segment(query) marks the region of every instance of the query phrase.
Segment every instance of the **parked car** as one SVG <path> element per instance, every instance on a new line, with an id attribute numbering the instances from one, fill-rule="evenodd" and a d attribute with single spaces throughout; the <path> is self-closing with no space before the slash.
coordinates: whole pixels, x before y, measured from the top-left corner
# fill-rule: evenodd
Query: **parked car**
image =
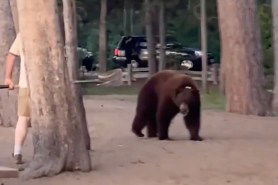
<path id="1" fill-rule="evenodd" d="M 89 51 L 85 48 L 78 47 L 77 50 L 78 53 L 79 67 L 83 66 L 88 71 L 95 71 L 97 67 L 97 64 L 94 56 L 92 52 Z"/>
<path id="2" fill-rule="evenodd" d="M 146 36 L 123 36 L 119 42 L 117 46 L 114 51 L 113 61 L 117 67 L 125 67 L 131 62 L 134 67 L 148 67 L 148 54 Z M 190 70 L 194 71 L 198 71 L 202 70 L 202 53 L 200 49 L 190 48 L 183 47 L 181 44 L 172 40 L 166 38 L 166 57 L 172 57 L 176 58 L 176 61 L 179 66 L 184 67 Z M 208 53 L 208 66 L 216 62 L 212 54 L 212 53 Z M 157 59 L 159 56 L 159 45 L 156 46 Z"/>

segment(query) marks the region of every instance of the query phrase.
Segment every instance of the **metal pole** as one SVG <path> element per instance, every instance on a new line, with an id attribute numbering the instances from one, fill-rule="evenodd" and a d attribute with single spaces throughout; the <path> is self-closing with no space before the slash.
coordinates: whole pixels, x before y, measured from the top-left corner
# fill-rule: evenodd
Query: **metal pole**
<path id="1" fill-rule="evenodd" d="M 207 83 L 207 38 L 206 21 L 206 0 L 200 0 L 201 6 L 201 39 L 202 57 L 202 88 L 204 92 L 208 92 Z"/>
<path id="2" fill-rule="evenodd" d="M 278 1 L 276 0 L 272 0 L 272 8 L 273 26 L 273 36 L 274 54 L 274 89 L 272 106 L 273 112 L 276 115 L 278 115 L 278 8 Z"/>
<path id="3" fill-rule="evenodd" d="M 165 31 L 165 7 L 164 2 L 165 1 L 161 0 L 160 4 L 159 21 L 159 30 L 160 44 L 159 67 L 159 71 L 162 71 L 165 67 L 165 60 L 166 56 L 165 51 Z"/>
<path id="4" fill-rule="evenodd" d="M 123 13 L 123 22 L 124 34 L 126 37 L 127 31 L 127 17 L 126 8 L 124 8 Z"/>

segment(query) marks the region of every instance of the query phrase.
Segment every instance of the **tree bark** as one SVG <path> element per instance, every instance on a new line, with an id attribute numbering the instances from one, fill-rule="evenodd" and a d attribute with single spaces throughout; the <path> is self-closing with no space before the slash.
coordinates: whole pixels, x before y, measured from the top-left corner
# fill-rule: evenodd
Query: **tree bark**
<path id="1" fill-rule="evenodd" d="M 73 92 L 69 90 L 71 87 L 66 60 L 65 61 L 64 43 L 59 21 L 58 9 L 56 0 L 41 1 L 27 0 L 24 1 L 18 0 L 19 26 L 23 43 L 23 49 L 26 59 L 26 67 L 29 84 L 32 109 L 32 121 L 33 133 L 34 155 L 33 159 L 23 173 L 23 178 L 34 178 L 44 176 L 51 176 L 59 173 L 65 170 L 71 171 L 76 170 L 89 171 L 91 168 L 90 156 L 85 143 L 84 137 L 79 136 L 83 134 L 80 115 L 78 113 L 78 107 L 74 104 L 77 100 Z"/>
<path id="2" fill-rule="evenodd" d="M 274 61 L 275 59 L 274 66 L 274 86 L 272 108 L 273 112 L 277 117 L 278 115 L 278 1 L 276 0 L 272 0 L 272 9 L 273 27 L 273 38 L 274 52 Z"/>
<path id="3" fill-rule="evenodd" d="M 0 3 L 0 58 L 0 78 L 3 83 L 5 75 L 6 57 L 7 56 L 10 46 L 11 46 L 16 35 L 14 27 L 12 15 L 9 0 L 1 0 Z M 4 90 L 0 90 L 0 125 L 7 126 L 11 126 L 15 125 L 17 118 L 17 92 L 15 91 Z M 18 72 L 19 66 L 20 65 L 16 64 L 14 72 L 14 79 L 16 79 L 16 83 L 17 83 L 18 77 Z"/>
<path id="4" fill-rule="evenodd" d="M 268 105 L 270 102 L 264 87 L 265 83 L 265 78 L 263 73 L 262 58 L 262 54 L 260 40 L 260 32 L 257 17 L 256 0 L 218 0 L 219 23 L 221 32 L 221 48 L 222 52 L 221 65 L 221 77 L 227 100 L 227 111 L 245 114 L 261 115 L 265 115 L 269 113 Z"/>
<path id="5" fill-rule="evenodd" d="M 12 15 L 14 25 L 16 33 L 20 32 L 19 31 L 18 17 L 18 13 L 16 0 L 10 0 L 10 4 Z"/>
<path id="6" fill-rule="evenodd" d="M 13 23 L 16 34 L 19 33 L 18 15 L 17 3 L 16 0 L 10 0 L 10 6 L 12 15 Z M 20 58 L 19 56 L 16 60 L 15 67 L 13 74 L 16 84 L 18 83 L 20 71 Z M 14 126 L 16 123 L 15 121 Z"/>
<path id="7" fill-rule="evenodd" d="M 153 31 L 155 44 L 159 43 L 159 29 L 160 25 L 159 27 L 160 11 L 160 2 L 162 1 L 158 0 L 160 1 L 154 0 L 150 0 L 151 4 L 151 13 L 152 29 Z"/>
<path id="8" fill-rule="evenodd" d="M 126 36 L 130 36 L 132 33 L 132 28 L 131 30 L 132 25 L 131 12 L 131 5 L 132 7 L 131 2 L 132 4 L 131 0 L 124 0 L 124 33 Z"/>
<path id="9" fill-rule="evenodd" d="M 159 20 L 159 34 L 160 46 L 159 63 L 159 71 L 164 70 L 165 68 L 165 55 L 166 57 L 165 48 L 166 50 L 165 39 L 166 36 L 165 31 L 165 2 L 162 0 L 160 2 Z"/>
<path id="10" fill-rule="evenodd" d="M 155 41 L 153 28 L 152 19 L 152 0 L 145 0 L 145 9 L 146 7 L 145 14 L 146 34 L 147 40 L 148 57 L 148 61 L 149 71 L 150 75 L 151 75 L 157 72 L 156 55 Z"/>
<path id="11" fill-rule="evenodd" d="M 101 0 L 101 10 L 100 15 L 99 32 L 99 68 L 100 72 L 105 72 L 107 67 L 107 34 L 106 25 L 107 7 L 107 0 Z"/>
<path id="12" fill-rule="evenodd" d="M 78 80 L 78 70 L 79 66 L 77 52 L 77 31 L 76 12 L 76 8 L 75 1 L 73 0 L 63 0 L 63 12 L 65 36 L 65 44 L 66 52 L 67 64 L 69 72 L 69 78 L 71 82 L 71 88 L 75 97 L 76 102 L 74 103 L 77 107 L 77 114 L 81 116 L 77 117 L 81 119 L 79 121 L 82 125 L 82 136 L 84 136 L 84 138 L 86 145 L 87 149 L 89 150 L 91 149 L 90 144 L 90 138 L 87 125 L 86 114 L 80 89 L 81 89 L 81 85 L 77 83 L 74 83 L 74 81 Z"/>

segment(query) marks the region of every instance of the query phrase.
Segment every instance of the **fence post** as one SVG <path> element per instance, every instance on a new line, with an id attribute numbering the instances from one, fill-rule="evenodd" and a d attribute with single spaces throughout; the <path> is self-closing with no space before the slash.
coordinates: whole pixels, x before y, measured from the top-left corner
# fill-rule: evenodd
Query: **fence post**
<path id="1" fill-rule="evenodd" d="M 130 87 L 132 80 L 132 68 L 131 64 L 128 64 L 127 67 L 127 82 Z"/>
<path id="2" fill-rule="evenodd" d="M 202 0 L 200 1 L 201 5 L 201 40 L 202 56 L 202 87 L 203 91 L 207 93 L 208 91 L 207 82 L 208 78 L 207 69 L 207 23 L 206 6 L 206 0 Z"/>
<path id="3" fill-rule="evenodd" d="M 213 85 L 218 85 L 218 69 L 219 65 L 217 64 L 212 64 L 211 69 L 211 76 L 213 83 Z"/>

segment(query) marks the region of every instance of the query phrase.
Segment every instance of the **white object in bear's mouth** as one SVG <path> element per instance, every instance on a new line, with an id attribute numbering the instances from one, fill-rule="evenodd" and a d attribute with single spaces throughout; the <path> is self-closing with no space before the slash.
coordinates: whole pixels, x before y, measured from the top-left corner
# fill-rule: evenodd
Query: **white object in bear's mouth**
<path id="1" fill-rule="evenodd" d="M 190 86 L 185 86 L 186 89 L 192 89 L 192 87 Z"/>

